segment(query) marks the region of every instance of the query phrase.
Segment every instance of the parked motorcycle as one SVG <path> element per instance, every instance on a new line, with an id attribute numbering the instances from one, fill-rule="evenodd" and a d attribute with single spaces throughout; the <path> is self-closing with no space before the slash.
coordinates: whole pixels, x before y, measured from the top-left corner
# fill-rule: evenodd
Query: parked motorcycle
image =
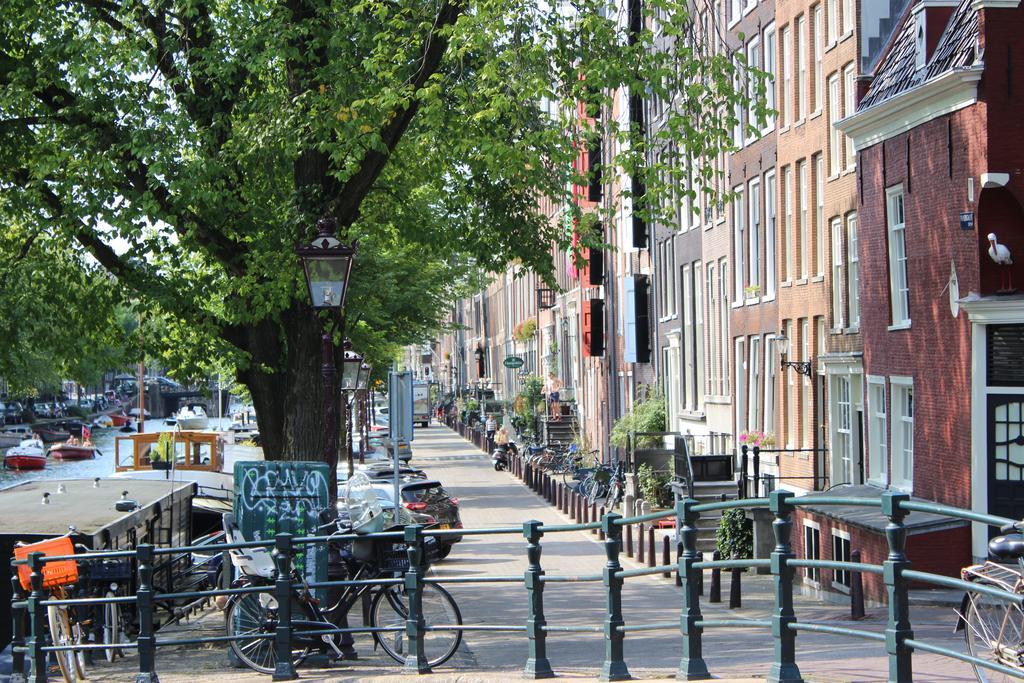
<path id="1" fill-rule="evenodd" d="M 495 471 L 500 471 L 507 470 L 509 466 L 508 453 L 508 448 L 506 444 L 496 445 L 491 455 L 491 461 Z"/>

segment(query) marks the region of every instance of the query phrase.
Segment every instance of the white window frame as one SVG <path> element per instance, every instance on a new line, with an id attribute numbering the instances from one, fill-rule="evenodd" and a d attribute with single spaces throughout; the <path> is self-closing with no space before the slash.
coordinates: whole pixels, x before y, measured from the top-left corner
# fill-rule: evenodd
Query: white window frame
<path id="1" fill-rule="evenodd" d="M 761 386 L 762 374 L 760 366 L 761 360 L 760 336 L 750 336 L 748 343 L 748 379 L 746 388 L 748 413 L 747 418 L 747 429 L 763 430 L 762 417 L 761 413 L 763 406 L 761 395 Z"/>
<path id="2" fill-rule="evenodd" d="M 792 29 L 787 26 L 782 28 L 782 71 L 783 75 L 782 82 L 781 112 L 783 128 L 787 128 L 793 123 L 793 91 L 792 87 L 793 71 Z"/>
<path id="3" fill-rule="evenodd" d="M 835 177 L 839 175 L 840 171 L 842 143 L 842 134 L 835 125 L 841 117 L 841 101 L 840 84 L 838 74 L 834 73 L 828 77 L 828 93 L 829 141 L 829 177 Z"/>
<path id="4" fill-rule="evenodd" d="M 761 186 L 759 178 L 754 178 L 748 183 L 747 196 L 748 219 L 746 232 L 747 246 L 747 268 L 748 286 L 761 286 L 761 232 L 763 228 L 763 222 L 761 218 Z"/>
<path id="5" fill-rule="evenodd" d="M 853 0 L 843 0 L 843 14 L 842 18 L 843 38 L 851 35 L 854 29 L 855 14 L 854 9 L 854 4 Z"/>
<path id="6" fill-rule="evenodd" d="M 776 218 L 777 208 L 777 197 L 776 174 L 774 168 L 764 175 L 764 195 L 765 217 L 763 230 L 765 247 L 765 275 L 763 300 L 773 300 L 776 295 L 777 268 L 776 237 L 777 222 Z"/>
<path id="7" fill-rule="evenodd" d="M 795 52 L 797 63 L 797 104 L 798 124 L 802 122 L 807 118 L 808 110 L 808 74 L 807 69 L 808 55 L 807 21 L 806 16 L 802 14 L 796 20 L 795 32 L 796 38 L 796 47 Z"/>
<path id="8" fill-rule="evenodd" d="M 797 274 L 800 280 L 807 280 L 810 271 L 809 258 L 809 190 L 809 162 L 805 159 L 798 162 L 797 167 L 800 220 L 798 232 L 799 236 L 798 253 L 800 263 Z"/>
<path id="9" fill-rule="evenodd" d="M 854 406 L 852 380 L 849 374 L 830 374 L 831 386 L 830 417 L 832 437 L 832 448 L 830 449 L 829 486 L 840 484 L 856 484 L 854 453 L 853 414 Z M 845 387 L 845 401 L 842 393 Z M 845 449 L 841 446 L 845 441 Z"/>
<path id="10" fill-rule="evenodd" d="M 747 82 L 747 93 L 749 100 L 746 116 L 747 129 L 744 135 L 747 145 L 759 139 L 763 129 L 757 126 L 757 113 L 755 109 L 759 97 L 756 88 L 757 80 L 752 70 L 756 69 L 761 70 L 763 66 L 760 36 L 756 35 L 747 43 L 746 52 L 748 73 Z"/>
<path id="11" fill-rule="evenodd" d="M 793 276 L 792 242 L 793 238 L 793 211 L 794 207 L 793 194 L 794 189 L 793 176 L 793 169 L 790 164 L 783 169 L 783 201 L 784 205 L 783 218 L 779 233 L 781 241 L 781 274 L 784 283 L 791 283 Z"/>
<path id="12" fill-rule="evenodd" d="M 868 375 L 866 379 L 868 390 L 867 408 L 868 416 L 867 421 L 868 441 L 868 482 L 877 486 L 884 487 L 888 485 L 889 462 L 888 457 L 888 416 L 886 382 L 886 377 Z"/>
<path id="13" fill-rule="evenodd" d="M 823 155 L 819 153 L 813 157 L 815 178 L 815 254 L 816 261 L 815 270 L 817 276 L 823 277 L 825 272 L 826 234 L 824 214 L 825 192 L 824 164 Z"/>
<path id="14" fill-rule="evenodd" d="M 909 281 L 906 242 L 906 209 L 903 185 L 900 184 L 886 189 L 886 214 L 888 246 L 889 284 L 891 307 L 891 321 L 890 330 L 909 328 L 912 323 L 909 308 Z"/>
<path id="15" fill-rule="evenodd" d="M 733 221 L 734 243 L 734 295 L 733 300 L 735 304 L 739 305 L 743 303 L 744 297 L 745 266 L 746 252 L 745 246 L 746 242 L 746 230 L 745 226 L 746 218 L 745 185 L 738 185 L 733 188 Z"/>
<path id="16" fill-rule="evenodd" d="M 890 436 L 891 470 L 891 487 L 911 494 L 913 491 L 914 441 L 913 429 L 914 425 L 913 413 L 914 409 L 912 377 L 890 376 Z M 908 391 L 910 395 L 911 414 L 907 416 L 905 410 L 906 406 L 904 401 Z M 905 445 L 909 441 L 909 453 Z"/>
<path id="17" fill-rule="evenodd" d="M 844 261 L 842 253 L 842 219 L 837 216 L 831 219 L 832 243 L 833 250 L 832 255 L 832 287 L 833 329 L 838 331 L 844 328 L 846 323 L 845 309 L 843 299 L 843 293 L 845 285 L 844 272 Z"/>
<path id="18" fill-rule="evenodd" d="M 784 390 L 786 397 L 784 404 L 784 415 L 783 428 L 785 432 L 784 437 L 787 449 L 797 448 L 796 429 L 796 413 L 797 403 L 794 376 L 798 373 L 792 372 L 783 372 L 784 382 Z M 795 327 L 791 319 L 783 320 L 783 335 L 791 341 L 791 349 L 795 342 L 793 335 Z"/>
<path id="19" fill-rule="evenodd" d="M 860 325 L 859 268 L 858 221 L 858 212 L 850 212 L 846 218 L 847 276 L 847 307 L 849 319 L 848 325 L 852 329 L 859 329 Z"/>
<path id="20" fill-rule="evenodd" d="M 804 559 L 811 560 L 821 560 L 821 528 L 819 523 L 814 521 L 805 519 L 803 522 L 803 545 Z M 820 587 L 820 575 L 821 569 L 816 567 L 806 567 L 804 570 L 804 582 L 816 587 Z M 808 534 L 809 529 L 816 533 L 817 537 L 813 555 L 810 551 L 809 544 L 809 539 L 813 538 L 814 534 Z"/>
<path id="21" fill-rule="evenodd" d="M 814 65 L 813 69 L 814 85 L 813 90 L 814 94 L 813 101 L 814 107 L 811 115 L 812 117 L 821 113 L 823 107 L 824 93 L 824 70 L 823 66 L 824 38 L 824 32 L 823 19 L 824 13 L 822 4 L 820 2 L 813 8 L 813 51 Z"/>
<path id="22" fill-rule="evenodd" d="M 705 366 L 706 360 L 706 343 L 704 333 L 704 324 L 705 306 L 703 300 L 704 277 L 701 260 L 697 260 L 692 263 L 693 291 L 693 318 L 694 322 L 695 370 L 694 385 L 696 393 L 696 407 L 697 411 L 703 411 L 705 403 L 706 370 Z"/>
<path id="23" fill-rule="evenodd" d="M 747 383 L 747 363 L 745 337 L 739 336 L 734 339 L 735 386 L 735 418 L 736 422 L 734 434 L 739 434 L 748 429 L 747 418 L 747 404 L 748 400 Z"/>
<path id="24" fill-rule="evenodd" d="M 826 18 L 827 24 L 827 47 L 830 48 L 835 45 L 838 39 L 838 5 L 837 0 L 827 0 Z"/>
<path id="25" fill-rule="evenodd" d="M 833 527 L 831 530 L 832 560 L 842 562 L 852 562 L 851 558 L 852 550 L 850 533 Z M 849 570 L 840 570 L 838 569 L 833 571 L 833 576 L 832 587 L 841 592 L 846 593 L 850 593 L 851 573 Z M 836 553 L 837 548 L 844 545 L 847 553 Z M 837 544 L 836 539 L 840 539 L 843 543 Z M 845 583 L 841 580 L 845 577 Z"/>
<path id="26" fill-rule="evenodd" d="M 762 52 L 763 70 L 767 73 L 766 96 L 766 106 L 769 111 L 767 117 L 764 131 L 765 135 L 775 129 L 776 123 L 776 116 L 775 112 L 777 101 L 776 95 L 777 39 L 774 22 L 767 24 L 762 33 Z"/>
<path id="27" fill-rule="evenodd" d="M 682 358 L 680 368 L 680 374 L 684 383 L 684 388 L 681 394 L 680 406 L 684 410 L 693 411 L 696 402 L 695 389 L 693 383 L 695 349 L 693 341 L 693 311 L 690 303 L 692 299 L 692 274 L 690 265 L 686 264 L 681 267 L 682 284 L 681 289 L 683 306 L 681 351 Z"/>
<path id="28" fill-rule="evenodd" d="M 813 417 L 812 413 L 813 387 L 810 377 L 802 376 L 802 387 L 800 404 L 802 417 L 800 424 L 801 428 L 801 448 L 810 448 L 813 442 L 814 432 Z M 805 316 L 802 320 L 801 333 L 801 362 L 811 362 L 811 319 Z"/>
<path id="29" fill-rule="evenodd" d="M 855 107 L 854 99 L 855 93 L 855 66 L 851 63 L 846 66 L 843 71 L 843 85 L 844 91 L 843 114 L 844 118 L 850 116 L 854 113 Z M 854 170 L 856 161 L 856 154 L 854 146 L 853 139 L 840 132 L 842 136 L 845 155 L 845 170 L 848 172 Z"/>
<path id="30" fill-rule="evenodd" d="M 776 401 L 776 383 L 778 360 L 775 353 L 775 333 L 764 335 L 764 405 L 762 414 L 764 427 L 764 431 L 774 433 L 775 429 Z"/>

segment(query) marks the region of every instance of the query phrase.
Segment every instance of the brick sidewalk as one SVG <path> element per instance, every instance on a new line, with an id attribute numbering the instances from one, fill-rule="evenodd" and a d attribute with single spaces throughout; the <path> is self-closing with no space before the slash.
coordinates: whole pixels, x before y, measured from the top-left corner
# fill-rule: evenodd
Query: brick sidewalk
<path id="1" fill-rule="evenodd" d="M 507 472 L 494 472 L 487 456 L 449 430 L 436 425 L 416 432 L 413 463 L 444 484 L 459 500 L 465 527 L 520 527 L 524 520 L 536 519 L 548 524 L 564 524 L 567 519 Z M 878 643 L 820 634 L 801 633 L 797 640 L 799 666 L 808 680 L 852 683 L 887 680 L 887 658 Z M 414 680 L 476 682 L 517 679 L 528 654 L 523 634 L 469 631 L 455 657 L 439 673 Z M 433 577 L 519 575 L 526 567 L 525 544 L 521 534 L 465 537 L 448 559 L 432 568 Z M 773 640 L 765 629 L 707 629 L 703 648 L 710 671 L 717 676 L 765 676 L 772 660 Z M 461 609 L 466 624 L 524 624 L 526 617 L 525 592 L 521 584 L 448 584 Z M 568 532 L 544 537 L 541 562 L 548 576 L 599 574 L 606 558 L 596 536 L 586 532 Z M 601 583 L 549 583 L 545 592 L 545 612 L 549 625 L 602 625 L 605 595 Z M 160 652 L 157 661 L 162 682 L 267 681 L 268 677 L 227 668 L 224 648 L 188 651 L 188 655 Z M 627 624 L 678 620 L 681 596 L 673 581 L 657 577 L 627 578 L 623 593 L 623 612 Z M 653 680 L 672 675 L 679 662 L 681 641 L 677 629 L 628 634 L 625 640 L 625 661 L 635 676 Z M 555 672 L 569 680 L 593 680 L 605 655 L 601 634 L 552 634 L 548 638 L 549 659 Z M 304 680 L 357 681 L 405 681 L 394 662 L 373 653 L 368 637 L 356 639 L 362 660 L 333 670 L 299 670 Z M 743 608 L 738 610 L 702 603 L 707 618 L 762 619 L 769 617 L 772 605 L 771 577 L 745 574 L 743 580 Z M 884 609 L 869 609 L 867 619 L 854 624 L 847 619 L 848 608 L 797 595 L 797 618 L 881 632 L 886 622 Z M 924 606 L 911 609 L 916 638 L 962 650 L 962 637 L 952 632 L 955 617 L 950 609 Z M 917 681 L 965 683 L 975 680 L 970 667 L 942 657 L 923 655 L 914 658 Z M 134 662 L 131 658 L 114 668 L 97 664 L 91 677 L 95 681 L 125 680 Z M 207 622 L 213 630 L 219 629 L 218 616 Z M 623 556 L 627 568 L 638 566 Z"/>

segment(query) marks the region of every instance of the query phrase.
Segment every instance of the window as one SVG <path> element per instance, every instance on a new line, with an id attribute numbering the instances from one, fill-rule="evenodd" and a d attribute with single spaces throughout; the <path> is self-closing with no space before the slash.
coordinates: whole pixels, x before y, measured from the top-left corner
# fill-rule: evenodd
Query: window
<path id="1" fill-rule="evenodd" d="M 807 279 L 809 268 L 808 258 L 809 254 L 809 224 L 808 170 L 806 161 L 799 161 L 798 166 L 798 186 L 800 214 L 799 219 L 797 243 L 797 271 L 801 279 Z"/>
<path id="2" fill-rule="evenodd" d="M 742 15 L 741 6 L 741 0 L 731 0 L 730 7 L 730 24 L 738 22 Z"/>
<path id="3" fill-rule="evenodd" d="M 813 112 L 820 112 L 822 108 L 822 100 L 824 91 L 823 70 L 823 35 L 824 31 L 822 6 L 818 3 L 813 10 L 813 55 L 814 59 L 813 74 L 812 103 Z"/>
<path id="4" fill-rule="evenodd" d="M 831 467 L 829 486 L 855 483 L 853 472 L 854 464 L 852 425 L 852 412 L 850 382 L 849 376 L 832 376 L 833 403 L 831 419 L 833 423 L 833 441 L 830 461 Z"/>
<path id="5" fill-rule="evenodd" d="M 847 231 L 848 287 L 847 301 L 849 312 L 849 327 L 858 329 L 860 321 L 859 280 L 859 261 L 857 227 L 857 213 L 852 213 L 847 216 Z"/>
<path id="6" fill-rule="evenodd" d="M 819 152 L 814 158 L 815 188 L 815 207 L 816 211 L 815 222 L 815 254 L 816 266 L 815 271 L 818 276 L 823 276 L 825 268 L 825 255 L 826 243 L 824 209 L 824 197 L 825 191 L 824 166 L 822 156 Z"/>
<path id="7" fill-rule="evenodd" d="M 734 302 L 742 303 L 744 296 L 744 262 L 745 256 L 744 252 L 745 238 L 745 216 L 744 189 L 742 185 L 734 188 L 733 213 L 734 239 L 734 266 L 735 270 L 733 288 L 734 286 Z"/>
<path id="8" fill-rule="evenodd" d="M 760 255 L 761 229 L 760 182 L 757 178 L 748 184 L 748 206 L 749 210 L 748 237 L 748 283 L 750 287 L 760 287 Z"/>
<path id="9" fill-rule="evenodd" d="M 775 405 L 776 375 L 778 360 L 775 356 L 774 334 L 765 335 L 764 382 L 764 400 L 763 419 L 764 431 L 774 432 L 775 426 Z"/>
<path id="10" fill-rule="evenodd" d="M 830 163 L 829 172 L 831 176 L 839 175 L 840 169 L 842 144 L 841 139 L 842 134 L 834 124 L 841 118 L 840 107 L 839 78 L 834 74 L 828 80 L 828 100 L 830 128 Z"/>
<path id="11" fill-rule="evenodd" d="M 806 18 L 802 15 L 796 19 L 795 33 L 797 68 L 797 101 L 798 121 L 805 120 L 807 113 L 807 43 Z"/>
<path id="12" fill-rule="evenodd" d="M 844 68 L 844 116 L 849 116 L 853 114 L 855 109 L 854 101 L 855 89 L 855 77 L 853 63 Z M 841 133 L 843 141 L 845 153 L 845 166 L 848 171 L 853 169 L 855 165 L 855 151 L 852 138 Z"/>
<path id="13" fill-rule="evenodd" d="M 890 377 L 892 406 L 891 442 L 892 464 L 892 486 L 910 492 L 913 488 L 913 388 L 911 378 Z"/>
<path id="14" fill-rule="evenodd" d="M 721 364 L 720 369 L 720 381 L 723 396 L 729 395 L 730 391 L 729 370 L 728 364 L 729 352 L 728 342 L 729 338 L 729 330 L 728 326 L 729 312 L 727 301 L 728 283 L 728 266 L 726 257 L 721 257 L 719 261 L 719 288 L 720 292 L 719 309 L 719 336 Z"/>
<path id="15" fill-rule="evenodd" d="M 853 0 L 843 0 L 843 14 L 842 18 L 843 32 L 844 36 L 849 35 L 854 29 L 855 15 L 854 4 Z"/>
<path id="16" fill-rule="evenodd" d="M 905 230 L 904 195 L 902 185 L 887 189 L 887 210 L 889 270 L 892 325 L 896 327 L 910 326 L 909 300 Z"/>
<path id="17" fill-rule="evenodd" d="M 749 101 L 746 117 L 746 121 L 748 128 L 746 135 L 749 143 L 759 137 L 758 133 L 756 105 L 760 98 L 757 93 L 757 78 L 754 74 L 752 69 L 762 69 L 760 39 L 756 37 L 747 44 L 747 62 L 749 70 L 747 81 L 747 94 Z"/>
<path id="18" fill-rule="evenodd" d="M 719 365 L 717 332 L 718 328 L 717 321 L 718 299 L 715 295 L 715 287 L 716 277 L 715 264 L 709 262 L 706 266 L 706 299 L 709 319 L 708 324 L 708 374 L 706 380 L 706 393 L 710 395 L 720 395 L 721 391 L 717 381 L 719 374 Z"/>
<path id="19" fill-rule="evenodd" d="M 867 380 L 869 391 L 868 402 L 869 420 L 868 428 L 869 434 L 868 463 L 868 477 L 870 481 L 883 486 L 887 484 L 888 459 L 887 416 L 885 382 L 884 377 L 874 377 L 869 376 Z"/>
<path id="20" fill-rule="evenodd" d="M 764 228 L 765 244 L 765 283 L 764 292 L 766 297 L 774 299 L 776 292 L 776 265 L 775 242 L 776 218 L 776 192 L 775 173 L 773 169 L 765 175 L 765 185 L 764 189 L 765 199 L 765 224 Z"/>
<path id="21" fill-rule="evenodd" d="M 695 368 L 693 380 L 694 389 L 696 393 L 696 410 L 703 410 L 704 406 L 705 382 L 705 354 L 704 325 L 703 321 L 704 309 L 702 298 L 703 282 L 702 265 L 700 261 L 695 261 L 692 266 L 693 272 L 694 314 L 694 362 Z"/>
<path id="22" fill-rule="evenodd" d="M 820 526 L 816 523 L 804 519 L 804 559 L 811 560 L 820 560 Z M 806 581 L 815 585 L 819 585 L 820 575 L 820 569 L 816 567 L 804 567 Z"/>
<path id="23" fill-rule="evenodd" d="M 849 533 L 835 529 L 832 529 L 832 560 L 839 562 L 851 562 L 851 556 L 850 537 Z M 845 592 L 849 590 L 851 583 L 850 571 L 846 570 L 837 570 L 834 571 L 833 587 Z"/>
<path id="24" fill-rule="evenodd" d="M 774 113 L 777 101 L 776 96 L 776 35 L 774 23 L 767 25 L 763 32 L 763 70 L 767 73 L 766 94 L 766 106 L 769 111 L 766 122 L 765 133 L 775 129 L 776 114 Z"/>
<path id="25" fill-rule="evenodd" d="M 782 120 L 782 126 L 787 127 L 791 124 L 793 111 L 792 106 L 792 99 L 793 95 L 792 86 L 793 69 L 792 44 L 791 30 L 788 26 L 782 29 L 782 71 L 783 75 L 782 84 L 782 106 L 781 110 Z"/>
<path id="26" fill-rule="evenodd" d="M 760 337 L 752 336 L 749 341 L 748 384 L 748 412 L 747 423 L 748 429 L 762 430 L 765 426 L 761 420 L 761 412 L 763 405 L 761 398 L 761 386 L 762 374 L 760 370 Z"/>
<path id="27" fill-rule="evenodd" d="M 783 411 L 783 430 L 785 434 L 787 448 L 791 448 L 795 447 L 797 442 L 795 436 L 795 410 L 793 389 L 795 372 L 789 371 L 783 374 L 786 381 L 786 388 L 784 392 Z M 793 343 L 793 326 L 791 320 L 783 320 L 783 335 Z"/>
<path id="28" fill-rule="evenodd" d="M 829 47 L 833 45 L 837 42 L 838 24 L 838 13 L 837 0 L 827 0 L 827 43 Z"/>
<path id="29" fill-rule="evenodd" d="M 691 269 L 689 265 L 684 265 L 681 272 L 683 308 L 683 336 L 681 342 L 683 357 L 682 375 L 684 384 L 682 407 L 687 410 L 693 410 L 695 406 L 695 392 L 694 379 L 695 345 L 693 335 L 693 325 L 692 308 L 690 304 L 692 300 L 692 290 Z"/>
<path id="30" fill-rule="evenodd" d="M 801 443 L 803 448 L 810 448 L 813 440 L 813 430 L 811 410 L 812 402 L 812 383 L 809 377 L 802 376 L 801 419 Z M 801 354 L 800 361 L 808 363 L 811 359 L 811 346 L 810 323 L 809 318 L 802 318 L 801 323 Z"/>
<path id="31" fill-rule="evenodd" d="M 662 351 L 663 356 L 662 360 L 664 371 L 664 380 L 666 384 L 665 390 L 667 419 L 669 425 L 674 424 L 678 408 L 676 401 L 676 385 L 678 380 L 678 376 L 674 371 L 674 358 L 678 353 L 678 348 L 672 345 L 664 347 Z"/>
<path id="32" fill-rule="evenodd" d="M 833 246 L 832 261 L 832 317 L 834 329 L 842 329 L 845 325 L 844 309 L 842 299 L 842 295 L 844 287 L 844 261 L 842 253 L 842 223 L 839 217 L 835 217 L 831 221 Z"/>
<path id="33" fill-rule="evenodd" d="M 783 280 L 787 282 L 792 279 L 791 274 L 792 263 L 790 246 L 792 238 L 791 232 L 793 228 L 793 196 L 792 168 L 788 166 L 783 171 L 783 197 L 784 205 L 783 220 L 779 234 L 781 245 L 780 273 Z"/>
<path id="34" fill-rule="evenodd" d="M 735 370 L 736 374 L 735 383 L 735 398 L 736 412 L 735 416 L 736 424 L 734 433 L 738 434 L 750 428 L 747 422 L 747 379 L 746 375 L 747 365 L 745 353 L 745 341 L 743 337 L 736 337 L 735 342 Z"/>

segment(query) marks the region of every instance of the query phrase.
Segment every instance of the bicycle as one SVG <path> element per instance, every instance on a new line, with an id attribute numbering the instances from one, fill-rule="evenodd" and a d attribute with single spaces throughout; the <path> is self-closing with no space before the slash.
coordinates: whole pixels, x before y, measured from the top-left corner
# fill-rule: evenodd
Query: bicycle
<path id="1" fill-rule="evenodd" d="M 47 605 L 47 619 L 52 645 L 57 647 L 82 645 L 87 642 L 86 627 L 91 626 L 91 620 L 79 620 L 73 608 L 65 605 Z M 49 589 L 51 600 L 65 600 L 71 597 L 72 585 L 78 581 L 78 567 L 74 559 L 45 564 L 43 570 L 43 587 Z M 78 530 L 73 526 L 69 526 L 68 534 L 32 544 L 15 543 L 15 559 L 26 559 L 31 552 L 42 552 L 46 555 L 74 555 L 78 550 L 89 551 L 85 546 L 73 543 L 70 537 Z M 65 682 L 70 683 L 86 680 L 85 651 L 78 649 L 69 649 L 54 652 L 58 667 Z M 30 590 L 28 567 L 19 566 L 19 578 L 23 589 Z"/>
<path id="2" fill-rule="evenodd" d="M 984 593 L 969 591 L 964 595 L 958 615 L 957 630 L 964 630 L 968 653 L 972 656 L 1011 668 L 1022 673 L 1014 676 L 972 664 L 979 683 L 1000 683 L 1020 680 L 1024 675 L 1024 612 L 1021 607 Z M 965 567 L 961 572 L 962 579 L 1015 594 L 1024 594 L 1024 534 L 1024 521 L 1001 527 L 1001 535 L 991 540 L 988 545 L 990 555 L 997 560 L 1017 563 L 1017 569 L 988 560 L 981 564 Z"/>
<path id="3" fill-rule="evenodd" d="M 315 647 L 341 659 L 345 658 L 339 633 L 323 634 L 325 630 L 337 630 L 336 622 L 346 620 L 349 610 L 364 598 L 369 600 L 368 623 L 374 642 L 395 662 L 404 663 L 407 647 L 405 630 L 408 615 L 405 585 L 361 585 L 343 587 L 333 605 L 322 609 L 302 574 L 292 570 L 292 582 L 302 584 L 292 592 L 292 664 L 298 667 Z M 277 626 L 277 601 L 270 592 L 236 594 L 226 603 L 225 614 L 227 636 L 238 637 L 230 642 L 230 648 L 245 665 L 257 672 L 274 673 L 278 656 L 272 638 Z M 328 542 L 331 556 L 337 558 L 347 580 L 364 581 L 400 576 L 408 567 L 405 544 L 377 539 L 340 540 Z M 270 552 L 264 548 L 229 551 L 232 563 L 242 575 L 232 587 L 273 587 L 276 575 Z M 462 613 L 448 591 L 436 584 L 421 585 L 423 617 L 427 625 L 462 625 Z M 424 652 L 431 667 L 439 666 L 452 657 L 462 642 L 462 630 L 428 631 L 424 637 Z M 228 542 L 245 542 L 231 514 L 224 516 Z M 331 537 L 352 532 L 337 522 Z"/>
<path id="4" fill-rule="evenodd" d="M 608 484 L 608 489 L 604 507 L 606 511 L 611 511 L 623 500 L 625 487 L 625 480 L 622 462 L 618 462 L 614 467 L 611 474 L 611 478 Z"/>

